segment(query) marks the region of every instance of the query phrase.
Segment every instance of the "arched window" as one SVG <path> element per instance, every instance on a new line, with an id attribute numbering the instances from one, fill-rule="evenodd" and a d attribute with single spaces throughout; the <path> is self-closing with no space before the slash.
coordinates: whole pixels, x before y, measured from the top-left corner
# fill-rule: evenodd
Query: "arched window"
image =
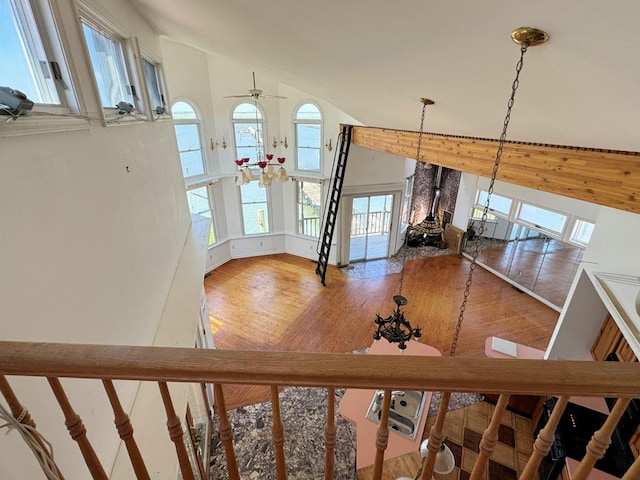
<path id="1" fill-rule="evenodd" d="M 256 104 L 248 103 L 241 103 L 234 109 L 232 119 L 236 152 L 236 158 L 250 158 L 250 163 L 254 163 L 258 160 L 258 156 L 264 159 L 264 117 L 260 109 Z"/>
<path id="2" fill-rule="evenodd" d="M 295 131 L 296 155 L 296 170 L 320 173 L 321 169 L 322 126 L 322 116 L 318 107 L 311 103 L 305 103 L 298 108 L 294 117 Z"/>
<path id="3" fill-rule="evenodd" d="M 206 174 L 206 168 L 204 160 L 203 148 L 201 143 L 200 122 L 199 118 L 194 107 L 185 101 L 178 101 L 173 104 L 172 112 L 183 174 L 185 179 Z"/>

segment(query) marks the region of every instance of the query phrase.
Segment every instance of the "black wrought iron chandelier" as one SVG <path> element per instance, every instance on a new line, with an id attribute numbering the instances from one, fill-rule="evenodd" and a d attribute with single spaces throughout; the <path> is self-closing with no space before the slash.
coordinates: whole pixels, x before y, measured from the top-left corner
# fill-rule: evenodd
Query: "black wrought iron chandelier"
<path id="1" fill-rule="evenodd" d="M 396 304 L 396 308 L 391 316 L 383 318 L 378 314 L 376 314 L 375 324 L 377 325 L 377 330 L 373 336 L 376 341 L 383 337 L 391 343 L 398 343 L 398 347 L 402 350 L 406 349 L 406 343 L 413 338 L 417 338 L 421 337 L 421 331 L 420 327 L 414 328 L 405 318 L 404 313 L 400 308 L 408 303 L 407 299 L 401 295 L 394 295 L 393 300 Z"/>
<path id="2" fill-rule="evenodd" d="M 407 305 L 409 301 L 402 294 L 406 257 L 406 251 L 402 250 L 402 266 L 399 293 L 393 296 L 393 301 L 397 305 L 392 315 L 386 318 L 382 318 L 378 313 L 374 322 L 378 328 L 372 337 L 376 340 L 384 338 L 391 343 L 397 343 L 399 348 L 403 350 L 407 348 L 406 343 L 413 338 L 421 338 L 421 327 L 413 328 L 410 322 L 405 319 L 404 312 L 401 311 L 401 307 Z M 417 143 L 416 161 L 420 161 L 421 144 L 426 107 L 435 103 L 431 100 L 426 98 L 419 98 L 423 106 L 422 111 L 421 120 Z M 405 243 L 402 248 L 406 248 L 406 238 Z"/>

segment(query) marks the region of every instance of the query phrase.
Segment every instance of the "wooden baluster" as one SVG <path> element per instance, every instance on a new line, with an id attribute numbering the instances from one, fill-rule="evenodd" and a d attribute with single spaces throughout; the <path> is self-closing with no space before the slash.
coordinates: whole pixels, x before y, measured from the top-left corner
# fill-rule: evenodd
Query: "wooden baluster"
<path id="1" fill-rule="evenodd" d="M 554 435 L 561 417 L 569 400 L 569 396 L 564 396 L 559 398 L 555 406 L 547 423 L 539 433 L 534 444 L 533 451 L 520 477 L 520 480 L 536 480 L 539 466 L 542 460 L 549 452 L 554 440 Z"/>
<path id="2" fill-rule="evenodd" d="M 388 444 L 388 437 L 389 433 L 388 428 L 388 423 L 391 400 L 391 389 L 385 389 L 384 392 L 383 402 L 380 421 L 376 437 L 376 453 L 374 467 L 373 480 L 381 480 L 383 468 L 384 454 Z"/>
<path id="3" fill-rule="evenodd" d="M 108 478 L 92 446 L 87 437 L 86 429 L 80 417 L 73 409 L 68 399 L 58 378 L 52 377 L 48 377 L 47 379 L 54 394 L 62 410 L 65 417 L 65 424 L 73 440 L 77 442 L 93 479 L 107 480 Z"/>
<path id="4" fill-rule="evenodd" d="M 589 475 L 596 461 L 603 456 L 611 442 L 611 436 L 617 424 L 630 402 L 631 398 L 618 398 L 614 406 L 602 427 L 597 431 L 593 435 L 587 446 L 585 456 L 572 476 L 572 480 L 585 480 Z"/>
<path id="5" fill-rule="evenodd" d="M 228 475 L 230 480 L 240 480 L 240 477 L 232 441 L 232 432 L 230 423 L 228 419 L 224 398 L 222 386 L 219 384 L 214 384 L 214 396 L 215 408 L 219 416 L 219 432 L 221 441 L 225 449 L 225 453 L 227 464 Z"/>
<path id="6" fill-rule="evenodd" d="M 640 476 L 640 456 L 636 458 L 634 462 L 624 475 L 621 480 L 637 480 Z"/>
<path id="7" fill-rule="evenodd" d="M 277 386 L 271 386 L 271 392 L 273 413 L 272 420 L 272 440 L 274 444 L 277 476 L 278 480 L 286 480 L 287 474 L 284 451 L 284 431 L 280 413 L 280 407 Z"/>
<path id="8" fill-rule="evenodd" d="M 123 409 L 112 381 L 108 379 L 104 379 L 103 384 L 112 407 L 114 414 L 114 422 L 118 433 L 120 437 L 124 442 L 130 458 L 137 479 L 151 480 L 143 459 L 133 435 L 133 429 L 129 417 Z"/>
<path id="9" fill-rule="evenodd" d="M 334 476 L 335 460 L 336 431 L 335 418 L 335 388 L 328 387 L 327 390 L 327 419 L 324 430 L 324 436 L 326 452 L 325 475 L 325 480 L 333 480 Z"/>
<path id="10" fill-rule="evenodd" d="M 488 428 L 483 433 L 479 448 L 479 454 L 473 467 L 470 480 L 481 480 L 484 476 L 488 462 L 494 450 L 498 437 L 498 430 L 502 416 L 508 404 L 510 396 L 509 394 L 501 394 L 495 408 Z"/>
<path id="11" fill-rule="evenodd" d="M 451 392 L 442 392 L 441 399 L 436 419 L 434 424 L 430 429 L 427 454 L 423 462 L 421 480 L 427 480 L 432 478 L 436 457 L 436 455 L 440 450 L 443 441 L 445 437 L 443 430 L 444 423 L 451 395 Z"/>
<path id="12" fill-rule="evenodd" d="M 184 442 L 184 434 L 181 421 L 175 412 L 168 387 L 166 382 L 158 382 L 161 395 L 167 416 L 167 426 L 170 438 L 174 443 L 183 479 L 188 480 L 195 480 L 190 460 Z"/>
<path id="13" fill-rule="evenodd" d="M 13 390 L 4 375 L 0 375 L 0 391 L 4 397 L 14 418 L 20 423 L 36 430 L 36 424 L 28 411 L 19 401 Z M 42 450 L 42 454 L 37 454 L 43 456 L 42 460 L 61 480 L 65 480 L 58 467 L 53 460 L 48 447 L 39 435 L 32 436 Z"/>

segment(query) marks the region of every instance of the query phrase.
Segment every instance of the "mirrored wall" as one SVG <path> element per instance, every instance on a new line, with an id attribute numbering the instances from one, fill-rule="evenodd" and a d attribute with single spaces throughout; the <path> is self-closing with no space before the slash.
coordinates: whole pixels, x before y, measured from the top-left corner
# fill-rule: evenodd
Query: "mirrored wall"
<path id="1" fill-rule="evenodd" d="M 463 251 L 470 257 L 478 244 L 478 262 L 498 272 L 524 288 L 535 293 L 560 309 L 563 306 L 584 251 L 583 247 L 561 241 L 532 227 L 497 216 L 489 213 L 483 234 L 479 235 L 480 220 L 477 207 L 472 214 Z"/>

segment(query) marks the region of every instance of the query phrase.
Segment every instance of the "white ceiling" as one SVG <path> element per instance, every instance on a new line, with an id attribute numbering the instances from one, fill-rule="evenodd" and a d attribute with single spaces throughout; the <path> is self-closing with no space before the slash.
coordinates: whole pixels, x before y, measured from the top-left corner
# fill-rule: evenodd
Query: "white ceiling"
<path id="1" fill-rule="evenodd" d="M 520 48 L 509 39 L 512 30 L 521 26 L 534 26 L 549 32 L 550 42 L 528 50 L 507 138 L 514 140 L 640 151 L 640 55 L 634 38 L 640 14 L 639 0 L 565 0 L 503 0 L 481 1 L 459 0 L 321 0 L 132 0 L 161 34 L 218 55 L 228 56 L 257 70 L 271 73 L 278 81 L 325 99 L 366 125 L 418 130 L 421 106 L 418 97 L 429 97 L 437 103 L 426 112 L 425 131 L 495 138 L 499 137 Z M 240 92 L 248 89 L 247 79 L 239 79 Z"/>

